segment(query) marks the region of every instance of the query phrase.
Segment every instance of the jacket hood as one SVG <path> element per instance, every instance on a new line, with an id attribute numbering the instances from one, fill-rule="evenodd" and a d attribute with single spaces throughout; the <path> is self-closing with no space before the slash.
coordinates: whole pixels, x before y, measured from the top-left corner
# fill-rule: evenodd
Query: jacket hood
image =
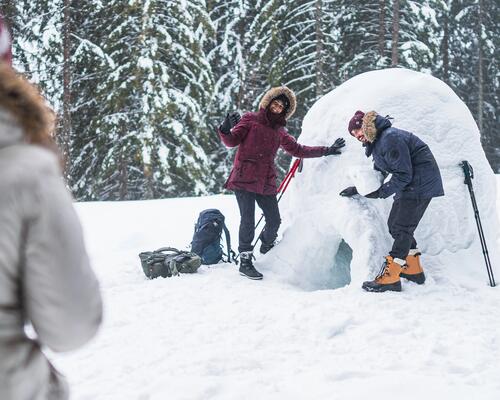
<path id="1" fill-rule="evenodd" d="M 392 126 L 391 122 L 387 117 L 383 117 L 379 115 L 374 111 L 367 112 L 363 118 L 362 126 L 362 130 L 364 134 L 370 143 L 373 143 L 377 137 L 378 133 Z"/>
<path id="2" fill-rule="evenodd" d="M 40 94 L 37 88 L 5 63 L 0 62 L 0 146 L 4 146 L 25 140 L 31 143 L 37 143 L 42 144 L 50 141 L 54 125 L 54 115 L 51 109 L 47 105 L 44 99 Z"/>
<path id="3" fill-rule="evenodd" d="M 274 87 L 267 91 L 261 100 L 259 106 L 260 109 L 266 109 L 274 98 L 278 97 L 279 95 L 283 95 L 287 97 L 289 101 L 290 105 L 285 115 L 285 119 L 287 120 L 295 113 L 296 109 L 296 96 L 292 90 L 285 86 L 278 87 Z"/>
<path id="4" fill-rule="evenodd" d="M 22 129 L 13 116 L 9 112 L 2 108 L 0 108 L 0 148 L 8 146 L 19 143 L 23 141 L 24 135 Z"/>
<path id="5" fill-rule="evenodd" d="M 277 114 L 273 115 L 269 109 L 265 108 L 261 108 L 257 114 L 257 115 L 261 123 L 274 129 L 281 127 L 285 127 L 287 124 L 287 120 L 283 114 Z"/>

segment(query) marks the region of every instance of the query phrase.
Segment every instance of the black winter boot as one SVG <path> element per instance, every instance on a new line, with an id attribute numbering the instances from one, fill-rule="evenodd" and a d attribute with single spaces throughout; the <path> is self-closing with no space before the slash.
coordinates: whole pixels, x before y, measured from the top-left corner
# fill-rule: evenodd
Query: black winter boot
<path id="1" fill-rule="evenodd" d="M 250 279 L 257 280 L 261 280 L 264 276 L 259 272 L 257 271 L 253 265 L 252 259 L 253 255 L 251 251 L 246 252 L 240 252 L 240 266 L 239 271 L 240 275 L 244 276 Z"/>

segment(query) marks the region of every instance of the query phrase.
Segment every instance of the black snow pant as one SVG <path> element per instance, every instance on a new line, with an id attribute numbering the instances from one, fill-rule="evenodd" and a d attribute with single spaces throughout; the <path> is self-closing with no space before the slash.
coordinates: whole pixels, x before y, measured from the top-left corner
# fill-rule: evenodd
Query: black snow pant
<path id="1" fill-rule="evenodd" d="M 410 249 L 417 249 L 417 243 L 413 235 L 431 200 L 432 199 L 398 199 L 394 201 L 388 220 L 388 225 L 389 231 L 394 240 L 393 246 L 389 254 L 394 258 L 399 258 L 404 260 L 407 256 Z"/>
<path id="2" fill-rule="evenodd" d="M 277 195 L 263 195 L 251 192 L 236 189 L 235 193 L 240 212 L 239 243 L 238 252 L 253 251 L 252 242 L 255 235 L 255 201 L 263 212 L 265 220 L 265 226 L 262 234 L 261 241 L 266 244 L 272 244 L 276 238 L 281 221 L 278 205 Z"/>

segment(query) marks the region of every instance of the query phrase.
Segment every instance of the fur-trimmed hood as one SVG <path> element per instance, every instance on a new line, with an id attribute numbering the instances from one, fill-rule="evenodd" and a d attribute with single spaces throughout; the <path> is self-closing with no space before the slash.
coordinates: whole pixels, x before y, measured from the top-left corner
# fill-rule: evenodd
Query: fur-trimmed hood
<path id="1" fill-rule="evenodd" d="M 283 95 L 287 97 L 290 104 L 287 110 L 285 116 L 286 121 L 295 113 L 296 109 L 296 96 L 292 90 L 285 86 L 281 86 L 279 87 L 274 87 L 267 91 L 261 100 L 258 108 L 262 108 L 266 109 L 274 98 L 278 97 L 279 95 Z"/>
<path id="2" fill-rule="evenodd" d="M 0 149 L 4 147 L 22 142 L 24 138 L 24 134 L 22 129 L 18 123 L 12 115 L 6 110 L 0 107 Z"/>
<path id="3" fill-rule="evenodd" d="M 45 144 L 50 142 L 54 124 L 54 115 L 51 109 L 47 105 L 44 99 L 40 94 L 37 88 L 5 63 L 0 62 L 0 147 L 25 140 L 29 143 Z"/>
<path id="4" fill-rule="evenodd" d="M 370 111 L 365 114 L 362 121 L 362 131 L 366 138 L 367 138 L 368 142 L 373 143 L 377 137 L 378 132 L 387 128 L 392 125 L 388 118 L 380 116 L 374 111 Z"/>

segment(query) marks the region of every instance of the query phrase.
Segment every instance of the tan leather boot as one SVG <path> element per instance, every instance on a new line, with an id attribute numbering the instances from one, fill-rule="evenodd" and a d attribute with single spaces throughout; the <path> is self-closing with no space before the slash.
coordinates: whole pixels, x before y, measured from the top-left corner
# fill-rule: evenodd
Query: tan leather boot
<path id="1" fill-rule="evenodd" d="M 420 263 L 420 258 L 421 252 L 417 249 L 411 249 L 406 259 L 406 266 L 402 270 L 400 276 L 410 281 L 414 282 L 418 284 L 423 284 L 426 278 L 422 267 Z"/>
<path id="2" fill-rule="evenodd" d="M 368 291 L 375 292 L 383 292 L 388 290 L 393 291 L 401 291 L 401 286 L 400 275 L 404 261 L 400 259 L 394 259 L 390 256 L 386 256 L 386 261 L 385 261 L 379 274 L 373 281 L 367 281 L 363 283 L 362 288 Z"/>

